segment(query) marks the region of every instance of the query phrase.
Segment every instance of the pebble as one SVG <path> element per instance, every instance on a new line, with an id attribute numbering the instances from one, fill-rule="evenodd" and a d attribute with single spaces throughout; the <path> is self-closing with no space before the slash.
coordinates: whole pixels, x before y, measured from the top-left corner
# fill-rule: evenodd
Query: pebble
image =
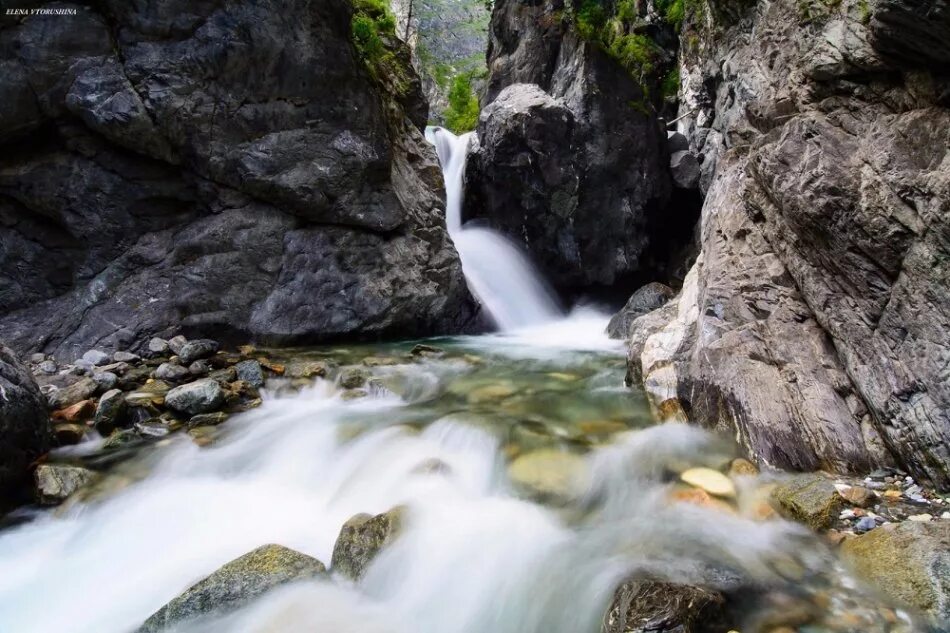
<path id="1" fill-rule="evenodd" d="M 38 364 L 46 360 L 45 354 L 41 353 L 35 353 L 31 355 L 30 360 L 33 364 Z"/>
<path id="2" fill-rule="evenodd" d="M 125 351 L 118 351 L 114 353 L 112 358 L 114 362 L 122 362 L 131 363 L 140 361 L 140 356 L 134 353 L 129 352 Z"/>
<path id="3" fill-rule="evenodd" d="M 189 370 L 181 365 L 170 363 L 162 363 L 154 372 L 155 377 L 164 380 L 169 380 L 176 381 L 181 380 L 189 376 Z"/>
<path id="4" fill-rule="evenodd" d="M 866 481 L 866 487 L 872 490 L 883 490 L 887 487 L 885 483 L 876 481 Z"/>
<path id="5" fill-rule="evenodd" d="M 210 367 L 207 361 L 202 359 L 203 360 L 197 360 L 191 363 L 188 368 L 189 373 L 196 376 L 202 376 L 210 372 Z"/>
<path id="6" fill-rule="evenodd" d="M 93 379 L 101 390 L 105 390 L 107 391 L 115 387 L 118 381 L 118 376 L 111 372 L 95 372 L 93 375 Z"/>
<path id="7" fill-rule="evenodd" d="M 854 528 L 855 532 L 859 533 L 863 533 L 871 530 L 877 528 L 877 523 L 874 518 L 870 517 L 863 517 L 855 524 Z"/>
<path id="8" fill-rule="evenodd" d="M 926 513 L 921 514 L 908 516 L 908 520 L 916 522 L 929 522 L 933 519 L 933 515 Z"/>
<path id="9" fill-rule="evenodd" d="M 82 355 L 82 360 L 87 362 L 95 366 L 105 365 L 109 363 L 111 359 L 110 359 L 109 355 L 102 351 L 93 349 L 86 352 Z"/>
<path id="10" fill-rule="evenodd" d="M 177 353 L 180 359 L 183 364 L 190 364 L 199 359 L 203 359 L 211 356 L 218 351 L 219 347 L 218 342 L 210 339 L 197 339 L 184 344 Z"/>
<path id="11" fill-rule="evenodd" d="M 717 471 L 709 468 L 698 467 L 689 469 L 680 474 L 680 478 L 683 482 L 706 491 L 712 495 L 730 497 L 735 496 L 736 492 L 734 484 L 728 477 Z"/>
<path id="12" fill-rule="evenodd" d="M 183 346 L 187 343 L 187 339 L 182 335 L 178 335 L 167 340 L 167 345 L 170 350 L 175 354 L 179 354 Z"/>

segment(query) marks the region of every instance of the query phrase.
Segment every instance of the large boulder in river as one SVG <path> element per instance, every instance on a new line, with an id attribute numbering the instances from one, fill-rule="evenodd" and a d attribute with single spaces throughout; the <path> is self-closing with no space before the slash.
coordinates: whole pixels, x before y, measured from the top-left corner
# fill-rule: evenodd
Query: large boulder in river
<path id="1" fill-rule="evenodd" d="M 8 347 L 0 345 L 0 498 L 10 499 L 19 493 L 22 486 L 29 481 L 29 466 L 32 461 L 51 448 L 52 436 L 45 400 L 31 374 Z"/>
<path id="2" fill-rule="evenodd" d="M 186 590 L 149 617 L 137 633 L 157 633 L 167 630 L 173 630 L 183 623 L 215 614 L 233 611 L 273 588 L 292 582 L 312 579 L 325 574 L 325 567 L 320 561 L 301 553 L 279 545 L 269 544 L 254 550 L 228 563 Z"/>
<path id="3" fill-rule="evenodd" d="M 580 37 L 569 18 L 571 8 L 562 1 L 527 3 L 516 0 L 496 0 L 492 18 L 489 47 L 489 85 L 475 143 L 466 168 L 465 219 L 480 219 L 522 245 L 558 289 L 568 292 L 593 285 L 614 285 L 642 268 L 652 233 L 647 228 L 660 217 L 671 192 L 666 135 L 650 106 L 640 81 L 597 45 Z"/>
<path id="4" fill-rule="evenodd" d="M 950 24 L 946 9 L 905 0 L 845 0 L 836 6 L 782 0 L 745 5 L 734 3 L 715 12 L 688 13 L 681 34 L 681 120 L 677 125 L 701 160 L 700 188 L 706 194 L 700 230 L 701 253 L 670 321 L 648 333 L 641 351 L 630 355 L 649 390 L 657 385 L 660 398 L 678 397 L 690 419 L 736 436 L 752 457 L 774 466 L 807 470 L 826 468 L 858 471 L 893 460 L 916 477 L 950 487 L 950 383 L 946 373 L 950 351 L 950 110 L 946 69 Z"/>
<path id="5" fill-rule="evenodd" d="M 41 349 L 68 361 L 90 347 L 144 351 L 153 334 L 166 339 L 179 330 L 190 336 L 283 343 L 345 337 L 406 336 L 460 330 L 474 313 L 457 255 L 444 229 L 442 178 L 435 154 L 422 135 L 427 109 L 404 44 L 385 36 L 387 72 L 372 72 L 351 40 L 352 3 L 346 0 L 129 3 L 111 0 L 80 8 L 75 15 L 3 16 L 0 70 L 0 317 L 8 344 L 20 351 Z"/>
<path id="6" fill-rule="evenodd" d="M 365 573 L 369 565 L 386 545 L 390 544 L 400 534 L 405 512 L 403 508 L 397 507 L 387 512 L 374 516 L 365 513 L 356 515 L 348 520 L 342 527 L 332 552 L 331 570 L 351 580 L 359 580 Z"/>

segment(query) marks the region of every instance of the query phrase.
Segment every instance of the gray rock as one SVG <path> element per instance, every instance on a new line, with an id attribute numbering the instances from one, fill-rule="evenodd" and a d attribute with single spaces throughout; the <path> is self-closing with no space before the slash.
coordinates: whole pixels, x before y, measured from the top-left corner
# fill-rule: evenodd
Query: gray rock
<path id="1" fill-rule="evenodd" d="M 726 599 L 721 593 L 699 586 L 693 586 L 642 578 L 634 578 L 623 583 L 615 592 L 613 600 L 603 620 L 602 633 L 700 633 L 708 622 L 721 620 L 726 607 Z"/>
<path id="2" fill-rule="evenodd" d="M 147 347 L 149 353 L 153 356 L 161 356 L 167 354 L 170 349 L 167 340 L 156 337 L 152 337 L 148 342 Z"/>
<path id="3" fill-rule="evenodd" d="M 50 408 L 54 410 L 62 409 L 81 401 L 90 398 L 97 390 L 99 386 L 92 378 L 84 377 L 68 385 L 54 391 L 49 394 L 48 401 Z"/>
<path id="4" fill-rule="evenodd" d="M 157 611 L 138 629 L 138 633 L 156 633 L 175 629 L 191 620 L 219 613 L 233 612 L 269 590 L 287 583 L 312 579 L 326 574 L 325 566 L 318 560 L 282 546 L 272 544 L 263 546 L 228 563 L 191 587 Z"/>
<path id="5" fill-rule="evenodd" d="M 624 339 L 628 337 L 630 332 L 630 327 L 634 320 L 665 305 L 676 294 L 669 286 L 656 282 L 652 282 L 641 287 L 633 294 L 621 310 L 611 318 L 606 330 L 609 337 L 616 339 Z"/>
<path id="6" fill-rule="evenodd" d="M 52 447 L 52 434 L 47 413 L 45 400 L 30 373 L 17 359 L 12 350 L 0 344 L 0 492 L 6 500 L 15 499 L 29 481 L 29 466 L 32 461 Z"/>
<path id="7" fill-rule="evenodd" d="M 219 349 L 219 345 L 216 341 L 209 339 L 199 339 L 186 342 L 176 353 L 177 353 L 182 363 L 187 365 L 199 359 L 207 358 L 213 355 Z"/>
<path id="8" fill-rule="evenodd" d="M 123 416 L 126 404 L 124 392 L 118 389 L 111 389 L 102 395 L 98 402 L 94 418 L 94 424 L 97 431 L 104 437 L 109 436 L 115 428 L 123 426 Z"/>
<path id="9" fill-rule="evenodd" d="M 256 388 L 261 388 L 264 384 L 264 377 L 262 368 L 259 362 L 255 360 L 245 360 L 235 364 L 236 375 L 237 379 L 244 381 Z"/>
<path id="10" fill-rule="evenodd" d="M 58 369 L 55 361 L 49 360 L 45 360 L 40 362 L 38 366 L 38 370 L 43 373 L 48 375 L 52 375 L 56 373 Z"/>
<path id="11" fill-rule="evenodd" d="M 192 416 L 202 413 L 208 413 L 218 408 L 224 403 L 225 393 L 218 382 L 210 378 L 206 378 L 182 385 L 171 390 L 165 395 L 164 401 L 165 405 L 175 410 Z"/>
<path id="12" fill-rule="evenodd" d="M 681 151 L 689 151 L 689 140 L 685 135 L 679 132 L 667 132 L 667 144 L 668 150 L 671 155 Z"/>
<path id="13" fill-rule="evenodd" d="M 86 352 L 82 355 L 82 360 L 92 365 L 97 366 L 108 364 L 111 360 L 110 356 L 101 350 L 94 349 Z"/>
<path id="14" fill-rule="evenodd" d="M 46 355 L 42 353 L 35 353 L 30 356 L 30 362 L 34 364 L 40 364 L 46 360 Z"/>
<path id="15" fill-rule="evenodd" d="M 696 155 L 686 150 L 673 153 L 670 158 L 670 170 L 673 181 L 676 186 L 683 189 L 694 189 L 698 187 L 700 176 L 700 167 Z"/>
<path id="16" fill-rule="evenodd" d="M 186 336 L 181 335 L 176 335 L 167 341 L 168 346 L 172 353 L 178 355 L 183 347 L 187 342 Z"/>
<path id="17" fill-rule="evenodd" d="M 341 387 L 345 389 L 352 389 L 364 387 L 370 375 L 366 370 L 359 368 L 348 368 L 341 373 L 339 381 Z"/>
<path id="18" fill-rule="evenodd" d="M 42 505 L 56 505 L 63 502 L 78 489 L 97 478 L 99 474 L 85 468 L 61 464 L 41 464 L 36 469 L 34 473 L 36 497 L 37 502 Z"/>
<path id="19" fill-rule="evenodd" d="M 118 380 L 118 376 L 111 372 L 94 372 L 92 378 L 100 390 L 109 390 L 116 386 Z"/>
<path id="20" fill-rule="evenodd" d="M 384 547 L 398 537 L 402 524 L 404 511 L 397 507 L 385 513 L 374 516 L 366 514 L 358 514 L 347 521 L 343 526 L 333 549 L 331 571 L 336 574 L 340 574 L 351 580 L 359 580 L 365 573 L 369 565 Z"/>
<path id="21" fill-rule="evenodd" d="M 162 380 L 179 381 L 187 378 L 190 374 L 188 369 L 178 364 L 167 362 L 161 364 L 154 372 L 155 377 Z"/>
<path id="22" fill-rule="evenodd" d="M 825 529 L 833 524 L 844 504 L 832 481 L 820 473 L 795 475 L 776 486 L 771 493 L 771 497 L 779 512 L 788 518 L 802 522 L 814 529 Z"/>
<path id="23" fill-rule="evenodd" d="M 125 351 L 116 351 L 112 357 L 113 361 L 117 363 L 121 362 L 128 363 L 133 363 L 138 362 L 142 358 L 137 354 Z"/>
<path id="24" fill-rule="evenodd" d="M 98 5 L 70 17 L 68 30 L 59 16 L 33 16 L 4 28 L 4 41 L 15 42 L 0 74 L 0 138 L 11 138 L 45 126 L 57 132 L 46 145 L 19 146 L 0 170 L 0 198 L 17 201 L 4 206 L 0 233 L 0 316 L 9 345 L 29 351 L 42 340 L 43 351 L 67 360 L 89 346 L 142 353 L 151 337 L 183 332 L 191 339 L 226 331 L 231 338 L 282 344 L 344 338 L 424 335 L 465 329 L 474 319 L 475 305 L 467 291 L 458 257 L 444 229 L 444 192 L 434 149 L 421 136 L 427 110 L 406 46 L 394 37 L 383 37 L 394 82 L 375 81 L 352 44 L 350 0 L 290 0 L 275 12 L 242 0 L 226 4 Z M 34 105 L 9 117 L 5 113 L 20 102 Z M 220 41 L 242 54 L 221 56 Z M 172 58 L 202 60 L 195 64 L 168 64 Z M 220 112 L 234 114 L 222 125 Z"/>
<path id="25" fill-rule="evenodd" d="M 196 360 L 189 365 L 188 370 L 189 373 L 194 376 L 202 376 L 208 374 L 210 370 L 210 364 L 205 360 Z"/>

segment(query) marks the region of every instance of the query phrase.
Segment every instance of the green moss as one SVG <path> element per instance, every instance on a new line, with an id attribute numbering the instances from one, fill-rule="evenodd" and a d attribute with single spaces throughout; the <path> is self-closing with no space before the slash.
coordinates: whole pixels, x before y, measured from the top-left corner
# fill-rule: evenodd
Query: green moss
<path id="1" fill-rule="evenodd" d="M 664 78 L 661 84 L 661 92 L 664 98 L 667 99 L 675 100 L 678 94 L 680 82 L 679 68 L 673 68 Z"/>
<path id="2" fill-rule="evenodd" d="M 472 86 L 472 73 L 460 73 L 454 77 L 448 95 L 449 107 L 444 111 L 445 127 L 457 134 L 473 130 L 477 125 L 479 113 L 479 103 Z"/>
<path id="3" fill-rule="evenodd" d="M 860 15 L 860 19 L 863 24 L 869 24 L 871 17 L 871 11 L 868 0 L 858 0 L 858 8 Z"/>

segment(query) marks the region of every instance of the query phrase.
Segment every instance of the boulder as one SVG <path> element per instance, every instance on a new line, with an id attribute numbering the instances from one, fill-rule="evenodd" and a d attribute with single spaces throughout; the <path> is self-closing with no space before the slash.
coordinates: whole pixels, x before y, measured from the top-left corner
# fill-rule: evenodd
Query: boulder
<path id="1" fill-rule="evenodd" d="M 261 365 L 257 360 L 245 360 L 238 363 L 234 366 L 237 378 L 246 382 L 256 388 L 261 388 L 264 384 L 264 377 Z"/>
<path id="2" fill-rule="evenodd" d="M 309 556 L 279 545 L 269 544 L 254 550 L 226 564 L 176 597 L 147 619 L 137 633 L 156 633 L 173 630 L 190 621 L 215 614 L 234 611 L 273 588 L 292 582 L 308 580 L 324 575 L 327 571 L 321 562 Z"/>
<path id="3" fill-rule="evenodd" d="M 252 1 L 97 5 L 70 17 L 70 29 L 55 15 L 35 15 L 4 27 L 5 41 L 16 42 L 3 62 L 31 79 L 1 82 L 0 104 L 43 103 L 25 127 L 17 117 L 0 116 L 0 139 L 20 139 L 37 130 L 56 130 L 47 143 L 6 144 L 0 182 L 4 221 L 0 225 L 0 315 L 5 339 L 16 349 L 48 352 L 66 360 L 93 344 L 105 351 L 144 352 L 152 338 L 184 333 L 190 340 L 225 332 L 230 338 L 280 344 L 344 338 L 412 337 L 465 329 L 474 319 L 475 305 L 467 290 L 458 256 L 444 228 L 444 190 L 435 151 L 423 138 L 427 107 L 406 45 L 391 32 L 382 34 L 386 71 L 375 71 L 353 44 L 351 0 L 289 0 L 273 12 Z M 168 64 L 169 59 L 195 60 L 194 64 Z M 222 54 L 221 42 L 241 55 Z"/>
<path id="4" fill-rule="evenodd" d="M 331 565 L 331 571 L 354 581 L 359 580 L 364 574 L 372 561 L 384 547 L 393 541 L 399 535 L 404 517 L 404 509 L 395 508 L 387 512 L 374 516 L 363 514 L 355 515 L 343 525 L 333 550 Z"/>
<path id="5" fill-rule="evenodd" d="M 86 352 L 82 355 L 82 360 L 94 366 L 99 366 L 108 364 L 111 360 L 110 355 L 100 350 L 93 349 Z"/>
<path id="6" fill-rule="evenodd" d="M 926 613 L 938 621 L 950 622 L 950 521 L 941 520 L 930 522 L 907 522 L 885 525 L 857 537 L 846 539 L 840 547 L 841 556 L 858 574 L 861 578 L 883 594 L 905 605 Z"/>
<path id="7" fill-rule="evenodd" d="M 665 305 L 671 299 L 675 296 L 675 291 L 667 285 L 656 282 L 652 282 L 641 287 L 633 294 L 621 310 L 613 316 L 608 324 L 606 331 L 610 338 L 619 339 L 627 339 L 630 333 L 630 327 L 634 320 Z"/>
<path id="8" fill-rule="evenodd" d="M 197 360 L 208 358 L 218 351 L 219 347 L 219 342 L 209 339 L 199 339 L 189 341 L 183 345 L 177 353 L 180 361 L 184 365 L 188 365 Z"/>
<path id="9" fill-rule="evenodd" d="M 29 464 L 51 448 L 53 438 L 46 407 L 46 402 L 33 378 L 25 366 L 19 362 L 12 350 L 0 344 L 0 495 L 7 500 L 14 499 L 29 481 Z"/>
<path id="10" fill-rule="evenodd" d="M 66 386 L 51 392 L 48 397 L 48 401 L 50 408 L 56 410 L 63 409 L 83 400 L 87 399 L 94 395 L 99 386 L 92 378 L 84 377 Z"/>
<path id="11" fill-rule="evenodd" d="M 206 378 L 185 384 L 168 391 L 164 398 L 164 404 L 178 412 L 194 415 L 211 412 L 218 408 L 224 403 L 225 397 L 224 391 L 218 382 L 210 378 Z"/>
<path id="12" fill-rule="evenodd" d="M 339 381 L 341 387 L 345 389 L 354 389 L 364 387 L 370 375 L 368 371 L 358 368 L 348 368 L 341 373 Z"/>
<path id="13" fill-rule="evenodd" d="M 840 511 L 844 506 L 844 502 L 833 482 L 821 473 L 808 473 L 794 476 L 776 486 L 772 491 L 771 498 L 777 509 L 783 516 L 803 523 L 816 530 L 825 529 L 832 526 Z"/>
<path id="14" fill-rule="evenodd" d="M 40 464 L 34 473 L 36 496 L 37 502 L 42 505 L 56 505 L 64 501 L 77 490 L 88 483 L 98 478 L 98 474 L 93 471 L 81 467 L 62 464 Z"/>
<path id="15" fill-rule="evenodd" d="M 169 343 L 165 339 L 154 337 L 148 341 L 147 350 L 150 356 L 162 356 L 167 354 L 170 350 Z"/>
<path id="16" fill-rule="evenodd" d="M 122 419 L 126 404 L 125 395 L 120 389 L 112 389 L 103 394 L 100 398 L 94 416 L 94 424 L 97 431 L 104 437 L 109 436 L 115 428 L 123 426 Z"/>

